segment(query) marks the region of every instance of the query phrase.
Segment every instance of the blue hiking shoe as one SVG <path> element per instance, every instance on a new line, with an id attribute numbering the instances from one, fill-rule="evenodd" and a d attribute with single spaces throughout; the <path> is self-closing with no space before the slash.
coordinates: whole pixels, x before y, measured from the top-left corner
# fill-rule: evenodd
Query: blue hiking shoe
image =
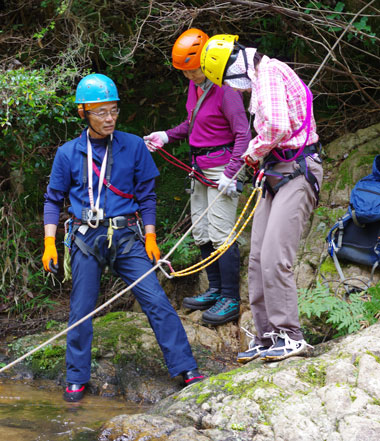
<path id="1" fill-rule="evenodd" d="M 244 364 L 253 360 L 260 357 L 262 353 L 269 349 L 269 346 L 265 346 L 261 345 L 256 342 L 256 337 L 250 332 L 244 328 L 242 326 L 242 328 L 245 332 L 251 339 L 247 350 L 243 352 L 239 352 L 237 356 L 237 362 Z"/>
<path id="2" fill-rule="evenodd" d="M 185 297 L 183 300 L 183 307 L 193 310 L 204 310 L 209 308 L 215 304 L 221 295 L 220 290 L 216 288 L 209 288 L 206 292 L 198 296 L 194 297 Z"/>
<path id="3" fill-rule="evenodd" d="M 220 325 L 239 318 L 240 312 L 240 302 L 235 299 L 223 297 L 218 299 L 216 303 L 209 309 L 203 313 L 202 318 L 203 322 L 208 324 L 215 325 Z"/>

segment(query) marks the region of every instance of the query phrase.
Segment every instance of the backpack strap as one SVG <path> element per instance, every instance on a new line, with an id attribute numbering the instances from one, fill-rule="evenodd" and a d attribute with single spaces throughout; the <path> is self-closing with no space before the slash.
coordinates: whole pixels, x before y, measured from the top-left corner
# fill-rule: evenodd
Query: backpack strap
<path id="1" fill-rule="evenodd" d="M 373 280 L 374 272 L 379 265 L 380 263 L 380 228 L 378 232 L 378 237 L 377 242 L 374 247 L 374 251 L 377 256 L 377 260 L 374 264 L 371 271 L 371 275 L 370 277 L 371 283 Z"/>
<path id="2" fill-rule="evenodd" d="M 354 223 L 357 227 L 361 228 L 365 228 L 365 224 L 361 224 L 358 219 L 354 208 L 352 205 L 353 204 L 350 204 L 351 210 L 351 215 Z"/>

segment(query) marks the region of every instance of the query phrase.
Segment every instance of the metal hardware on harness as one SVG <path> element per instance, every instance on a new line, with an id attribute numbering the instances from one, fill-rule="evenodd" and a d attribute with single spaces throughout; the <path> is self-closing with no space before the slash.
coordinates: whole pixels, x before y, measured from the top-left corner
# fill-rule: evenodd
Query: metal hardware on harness
<path id="1" fill-rule="evenodd" d="M 170 261 L 168 260 L 160 259 L 157 263 L 159 266 L 159 268 L 165 276 L 169 279 L 175 278 L 173 277 L 175 276 L 171 275 L 173 272 L 174 274 L 174 270 L 172 266 Z M 163 269 L 161 265 L 162 263 L 167 264 L 171 272 L 170 274 L 168 272 Z"/>
<path id="2" fill-rule="evenodd" d="M 255 188 L 262 188 L 264 183 L 266 179 L 265 174 L 265 170 L 263 169 L 261 169 L 258 174 L 255 184 Z"/>
<path id="3" fill-rule="evenodd" d="M 115 229 L 116 230 L 121 229 L 126 227 L 125 223 L 119 226 L 118 227 L 118 222 L 120 221 L 124 221 L 126 220 L 125 216 L 118 216 L 113 218 L 109 218 L 109 224 L 107 232 L 108 248 L 111 248 L 112 244 L 113 233 Z"/>

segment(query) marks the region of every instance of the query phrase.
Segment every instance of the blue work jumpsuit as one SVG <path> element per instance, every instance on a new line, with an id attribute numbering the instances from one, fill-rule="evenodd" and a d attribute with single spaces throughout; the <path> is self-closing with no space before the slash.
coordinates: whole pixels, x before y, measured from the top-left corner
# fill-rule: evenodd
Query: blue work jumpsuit
<path id="1" fill-rule="evenodd" d="M 174 377 L 185 371 L 196 369 L 197 364 L 194 358 L 183 326 L 179 318 L 153 272 L 134 287 L 132 291 L 148 319 L 163 353 L 170 375 Z M 53 164 L 49 185 L 51 189 L 61 191 L 68 195 L 71 203 L 69 210 L 76 218 L 81 219 L 82 209 L 90 207 L 87 185 L 85 181 L 87 154 L 87 139 L 85 130 L 79 137 L 58 148 Z M 115 130 L 112 145 L 113 166 L 112 166 L 110 183 L 124 193 L 134 194 L 135 185 L 153 179 L 159 175 L 157 168 L 141 137 Z M 95 256 L 90 253 L 85 254 L 73 240 L 71 255 L 72 277 L 73 281 L 70 302 L 69 326 L 95 309 L 98 296 L 102 271 L 103 267 Z M 90 380 L 91 348 L 93 334 L 92 319 L 88 319 L 68 333 L 66 355 L 67 383 L 84 384 Z M 113 268 L 128 286 L 153 267 L 146 253 L 144 244 L 140 240 L 136 240 L 128 252 L 123 254 L 124 246 L 117 249 Z M 105 217 L 110 218 L 134 214 L 139 208 L 138 200 L 122 198 L 103 185 L 100 206 L 104 208 Z M 101 257 L 107 259 L 110 251 L 107 246 L 107 222 L 95 229 L 90 228 L 83 234 L 77 231 L 75 235 L 90 248 L 94 246 L 95 241 L 98 237 L 98 249 Z M 126 236 L 136 234 L 127 227 L 122 229 L 114 230 L 113 243 L 117 243 Z M 98 194 L 98 177 L 93 172 L 94 201 Z M 100 168 L 100 159 L 93 150 L 93 158 L 96 165 Z"/>

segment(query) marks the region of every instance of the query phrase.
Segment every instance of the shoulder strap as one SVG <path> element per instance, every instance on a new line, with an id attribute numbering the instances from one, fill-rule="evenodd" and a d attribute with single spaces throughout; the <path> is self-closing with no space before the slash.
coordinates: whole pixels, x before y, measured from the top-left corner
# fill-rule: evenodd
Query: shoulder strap
<path id="1" fill-rule="evenodd" d="M 195 119 L 201 105 L 206 97 L 207 94 L 213 85 L 213 83 L 209 80 L 207 78 L 207 83 L 203 94 L 202 95 L 198 100 L 196 105 L 192 113 L 192 116 L 189 128 L 188 134 L 189 138 L 192 131 Z"/>
<path id="2" fill-rule="evenodd" d="M 134 196 L 131 194 L 125 193 L 115 187 L 105 178 L 103 180 L 104 185 L 112 191 L 119 196 L 120 196 L 127 199 L 132 199 Z M 94 172 L 98 177 L 100 176 L 100 172 L 95 163 L 93 162 L 92 164 Z"/>

